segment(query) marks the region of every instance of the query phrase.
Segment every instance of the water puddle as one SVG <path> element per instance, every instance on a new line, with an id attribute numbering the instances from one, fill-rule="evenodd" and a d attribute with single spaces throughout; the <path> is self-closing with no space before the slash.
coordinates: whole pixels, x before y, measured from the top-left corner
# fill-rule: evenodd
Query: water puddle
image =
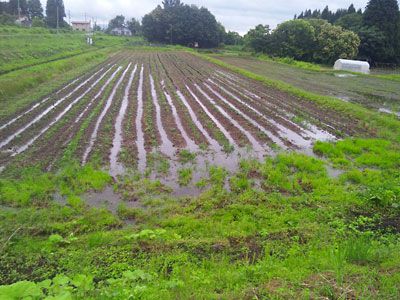
<path id="1" fill-rule="evenodd" d="M 18 130 L 7 138 L 4 141 L 0 142 L 0 149 L 7 145 L 18 136 L 40 120 L 59 105 L 63 102 L 82 87 L 85 85 L 98 74 L 102 71 L 103 71 L 104 68 L 101 69 L 95 73 L 85 81 L 82 83 L 71 92 L 65 96 L 60 99 L 42 112 L 42 113 L 37 116 L 31 121 L 23 127 Z"/>
<path id="2" fill-rule="evenodd" d="M 207 115 L 214 123 L 218 128 L 224 135 L 231 145 L 233 145 L 233 147 L 238 148 L 238 146 L 230 134 L 225 128 L 214 116 L 205 106 L 200 100 L 187 85 L 186 87 L 187 89 L 192 96 L 199 105 Z"/>
<path id="3" fill-rule="evenodd" d="M 221 114 L 225 117 L 238 129 L 245 135 L 252 145 L 253 149 L 256 153 L 263 153 L 264 149 L 259 142 L 255 139 L 253 135 L 244 128 L 234 119 L 221 107 L 198 85 L 197 84 L 195 85 L 197 89 L 210 103 L 214 105 Z M 205 86 L 213 92 L 210 87 L 205 84 Z M 248 121 L 252 120 L 248 117 Z"/>
<path id="4" fill-rule="evenodd" d="M 82 165 L 86 164 L 89 155 L 93 148 L 95 142 L 97 138 L 98 131 L 100 127 L 102 121 L 106 115 L 109 109 L 110 108 L 116 94 L 117 90 L 122 83 L 132 64 L 133 63 L 130 63 L 123 73 L 121 77 L 117 83 L 114 87 L 108 99 L 107 100 L 106 104 L 97 120 L 95 127 L 90 139 L 89 144 L 83 156 L 82 161 Z"/>
<path id="5" fill-rule="evenodd" d="M 11 125 L 40 106 L 47 102 L 51 97 L 47 97 L 42 100 L 34 105 L 29 109 L 23 113 L 19 115 L 5 124 L 1 126 L 0 125 L 0 130 L 2 130 L 7 127 Z M 81 79 L 81 77 L 79 77 L 68 84 L 61 89 L 56 92 L 55 95 L 57 95 L 63 91 L 68 88 Z"/>
<path id="6" fill-rule="evenodd" d="M 138 106 L 137 110 L 136 123 L 136 132 L 137 138 L 136 143 L 138 151 L 138 169 L 140 173 L 144 173 L 146 168 L 146 163 L 147 159 L 146 156 L 145 143 L 144 134 L 142 126 L 143 112 L 143 95 L 144 67 L 142 64 L 141 69 L 140 76 L 137 94 Z"/>
<path id="7" fill-rule="evenodd" d="M 162 82 L 161 84 L 164 88 L 163 92 L 172 111 L 172 113 L 178 128 L 182 136 L 185 141 L 187 149 L 192 152 L 195 152 L 199 150 L 198 146 L 196 144 L 188 135 L 182 124 L 182 122 L 179 116 L 175 106 L 171 97 L 166 90 Z"/>
<path id="8" fill-rule="evenodd" d="M 357 75 L 353 74 L 337 73 L 335 73 L 334 76 L 338 78 L 346 78 L 357 77 Z"/>
<path id="9" fill-rule="evenodd" d="M 154 80 L 151 74 L 149 75 L 150 79 L 151 92 L 153 103 L 154 107 L 155 105 L 156 113 L 156 122 L 158 131 L 160 135 L 161 139 L 160 151 L 164 154 L 170 157 L 173 157 L 176 149 L 175 148 L 169 138 L 163 126 L 162 121 L 161 114 L 161 110 L 160 106 L 158 102 L 158 98 L 157 93 L 155 87 Z"/>
<path id="10" fill-rule="evenodd" d="M 395 112 L 389 109 L 385 108 L 381 108 L 380 107 L 379 112 L 381 112 L 386 114 L 395 115 L 399 118 L 400 118 L 400 112 Z"/>
<path id="11" fill-rule="evenodd" d="M 203 134 L 211 148 L 217 151 L 221 148 L 220 147 L 217 141 L 212 138 L 205 129 L 199 120 L 189 104 L 185 96 L 178 90 L 177 89 L 177 94 L 180 99 L 188 111 L 191 118 L 193 122 L 202 134 Z"/>
<path id="12" fill-rule="evenodd" d="M 125 117 L 125 116 L 129 101 L 129 94 L 135 74 L 137 70 L 137 65 L 133 68 L 129 81 L 128 85 L 126 87 L 123 99 L 118 116 L 115 123 L 115 133 L 113 142 L 113 146 L 111 150 L 110 157 L 110 173 L 115 179 L 119 174 L 123 174 L 124 168 L 122 164 L 118 162 L 118 156 L 120 152 L 123 139 L 122 132 L 122 123 Z"/>
<path id="13" fill-rule="evenodd" d="M 125 203 L 118 194 L 115 193 L 113 187 L 109 186 L 107 186 L 103 191 L 99 192 L 94 192 L 88 193 L 82 196 L 82 198 L 86 204 L 92 207 L 100 208 L 104 208 L 113 213 L 113 214 L 117 214 L 118 208 L 121 203 Z M 137 205 L 131 205 L 132 207 Z"/>
<path id="14" fill-rule="evenodd" d="M 88 111 L 92 104 L 101 96 L 104 91 L 114 79 L 115 77 L 122 68 L 120 65 L 116 70 L 106 82 L 102 87 L 98 93 L 93 97 L 89 103 L 78 117 L 76 118 L 75 123 L 75 124 L 79 123 L 79 122 L 87 111 Z"/>
<path id="15" fill-rule="evenodd" d="M 70 109 L 83 98 L 105 77 L 109 70 L 108 71 L 103 73 L 87 90 L 72 102 L 55 118 L 35 136 L 22 146 L 16 149 L 13 149 L 13 153 L 10 157 L 14 157 L 19 154 L 20 154 L 25 151 L 40 137 L 46 132 L 55 124 L 66 114 L 67 114 Z"/>

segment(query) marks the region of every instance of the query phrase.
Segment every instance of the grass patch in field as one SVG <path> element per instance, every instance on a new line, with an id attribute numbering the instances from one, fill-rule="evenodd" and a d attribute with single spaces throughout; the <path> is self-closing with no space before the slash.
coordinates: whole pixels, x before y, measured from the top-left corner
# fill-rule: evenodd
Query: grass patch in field
<path id="1" fill-rule="evenodd" d="M 193 153 L 188 150 L 184 149 L 183 150 L 179 152 L 178 157 L 179 155 L 179 161 L 183 164 L 191 163 L 195 161 L 196 157 L 196 153 Z"/>
<path id="2" fill-rule="evenodd" d="M 179 170 L 178 171 L 178 183 L 182 186 L 188 186 L 192 180 L 193 178 L 193 170 L 190 168 L 184 168 Z"/>

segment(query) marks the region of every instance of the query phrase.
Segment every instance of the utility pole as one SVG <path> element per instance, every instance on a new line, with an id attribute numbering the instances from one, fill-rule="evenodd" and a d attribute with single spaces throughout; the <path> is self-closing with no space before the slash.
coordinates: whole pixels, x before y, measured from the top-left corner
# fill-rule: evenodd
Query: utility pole
<path id="1" fill-rule="evenodd" d="M 173 26 L 174 25 L 170 24 L 170 43 L 172 46 L 173 38 Z"/>
<path id="2" fill-rule="evenodd" d="M 18 0 L 17 3 L 18 16 L 18 20 L 20 20 L 21 16 L 20 15 L 20 0 Z"/>
<path id="3" fill-rule="evenodd" d="M 68 12 L 69 23 L 71 26 L 71 13 L 69 9 Z"/>
<path id="4" fill-rule="evenodd" d="M 56 24 L 57 28 L 57 35 L 59 32 L 59 8 L 57 4 L 57 26 Z"/>

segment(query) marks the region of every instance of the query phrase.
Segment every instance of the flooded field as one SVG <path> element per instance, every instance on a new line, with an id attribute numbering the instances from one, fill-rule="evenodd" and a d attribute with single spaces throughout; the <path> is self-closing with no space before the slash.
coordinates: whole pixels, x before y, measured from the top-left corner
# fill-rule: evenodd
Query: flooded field
<path id="1" fill-rule="evenodd" d="M 351 102 L 360 104 L 368 108 L 372 108 L 376 110 L 385 109 L 400 112 L 400 92 L 399 83 L 393 80 L 389 80 L 371 76 L 360 76 L 352 74 L 342 73 L 333 73 L 329 70 L 325 72 L 306 70 L 288 65 L 271 61 L 262 61 L 255 58 L 249 57 L 223 56 L 219 55 L 215 57 L 229 64 L 248 70 L 252 72 L 272 79 L 279 80 L 299 88 L 319 94 L 328 96 L 332 96 L 347 102 Z"/>
<path id="2" fill-rule="evenodd" d="M 0 166 L 5 167 L 10 164 L 29 165 L 39 165 L 47 170 L 56 169 L 66 159 L 78 160 L 80 164 L 99 163 L 114 177 L 128 173 L 133 173 L 159 180 L 171 188 L 176 195 L 196 194 L 200 188 L 196 183 L 208 176 L 210 166 L 222 167 L 229 172 L 234 172 L 242 159 L 262 159 L 283 150 L 292 150 L 310 153 L 313 143 L 318 140 L 334 140 L 363 131 L 361 124 L 308 101 L 294 97 L 223 69 L 189 54 L 177 52 L 122 52 L 95 69 L 70 83 L 0 123 Z"/>

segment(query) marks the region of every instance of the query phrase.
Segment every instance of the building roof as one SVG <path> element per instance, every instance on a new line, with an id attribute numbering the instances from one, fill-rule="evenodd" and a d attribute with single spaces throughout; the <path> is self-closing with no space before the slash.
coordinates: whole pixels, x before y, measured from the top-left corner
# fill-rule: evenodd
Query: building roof
<path id="1" fill-rule="evenodd" d="M 70 23 L 75 24 L 90 25 L 91 22 L 89 21 L 73 21 Z"/>

